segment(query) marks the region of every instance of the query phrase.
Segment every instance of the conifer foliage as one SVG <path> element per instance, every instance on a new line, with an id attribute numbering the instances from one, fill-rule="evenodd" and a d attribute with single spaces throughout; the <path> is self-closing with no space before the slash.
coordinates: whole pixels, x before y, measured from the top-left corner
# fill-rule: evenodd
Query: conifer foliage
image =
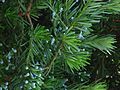
<path id="1" fill-rule="evenodd" d="M 92 27 L 94 23 L 99 23 L 101 19 L 105 17 L 105 15 L 113 14 L 119 14 L 120 10 L 120 0 L 113 0 L 105 2 L 97 0 L 2 0 L 0 3 L 1 12 L 0 10 L 0 90 L 106 90 L 107 85 L 103 82 L 97 82 L 90 84 L 86 83 L 86 81 L 89 81 L 90 75 L 86 73 L 83 77 L 88 77 L 88 79 L 82 80 L 82 77 L 80 77 L 80 73 L 84 72 L 86 66 L 90 64 L 90 59 L 92 52 L 92 50 L 97 49 L 106 54 L 106 53 L 111 54 L 116 47 L 113 45 L 116 41 L 113 35 L 105 35 L 103 36 L 91 33 L 94 31 Z M 48 13 L 45 16 L 44 13 Z"/>

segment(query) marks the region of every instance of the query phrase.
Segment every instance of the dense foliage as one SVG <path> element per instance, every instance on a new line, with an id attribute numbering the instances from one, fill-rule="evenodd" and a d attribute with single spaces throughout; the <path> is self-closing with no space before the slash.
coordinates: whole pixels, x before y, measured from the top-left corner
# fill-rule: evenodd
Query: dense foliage
<path id="1" fill-rule="evenodd" d="M 1 12 L 0 10 L 0 90 L 106 90 L 109 85 L 110 87 L 112 81 L 105 79 L 105 77 L 108 77 L 110 70 L 108 65 L 112 65 L 111 61 L 113 61 L 115 65 L 117 65 L 115 73 L 119 76 L 120 62 L 120 58 L 118 53 L 114 53 L 120 51 L 119 49 L 115 50 L 119 46 L 116 42 L 120 39 L 116 39 L 114 33 L 108 32 L 108 26 L 104 23 L 110 20 L 110 15 L 118 15 L 120 11 L 120 0 L 103 1 L 101 0 L 2 0 L 0 3 Z M 116 78 L 117 85 L 112 85 L 115 87 L 119 86 L 120 82 Z M 103 26 L 99 25 L 104 24 Z M 108 67 L 108 69 L 105 68 Z"/>
<path id="2" fill-rule="evenodd" d="M 114 15 L 109 15 L 108 19 L 106 20 L 101 21 L 101 23 L 97 25 L 96 24 L 94 28 L 98 28 L 98 30 L 93 33 L 98 33 L 102 35 L 109 34 L 115 35 L 115 36 L 117 43 L 113 44 L 118 48 L 115 48 L 113 53 L 110 55 L 101 53 L 101 52 L 95 50 L 92 55 L 92 59 L 93 59 L 91 63 L 92 65 L 89 67 L 87 68 L 90 70 L 89 68 L 94 65 L 94 72 L 91 78 L 93 79 L 91 80 L 94 80 L 96 76 L 97 80 L 98 78 L 102 78 L 107 81 L 108 84 L 109 82 L 109 88 L 112 88 L 109 90 L 119 90 L 120 88 L 120 77 L 119 79 L 120 75 L 120 52 L 119 54 L 120 50 L 120 39 L 119 41 L 120 35 L 120 26 L 119 28 L 120 24 L 120 15 L 116 14 L 118 15 L 112 14 Z M 99 29 L 98 27 L 99 25 Z M 91 70 L 92 72 L 92 69 Z"/>

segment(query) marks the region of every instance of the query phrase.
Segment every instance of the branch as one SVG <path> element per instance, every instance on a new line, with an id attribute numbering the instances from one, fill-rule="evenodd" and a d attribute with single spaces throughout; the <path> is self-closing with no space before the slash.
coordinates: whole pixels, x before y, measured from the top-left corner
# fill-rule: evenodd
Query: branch
<path id="1" fill-rule="evenodd" d="M 33 24 L 30 16 L 30 11 L 32 6 L 33 0 L 30 0 L 26 13 L 26 15 L 30 24 L 31 28 L 33 28 Z"/>
<path id="2" fill-rule="evenodd" d="M 51 60 L 51 62 L 47 65 L 45 69 L 49 69 L 48 70 L 46 74 L 46 76 L 49 74 L 52 67 L 52 66 L 57 58 L 58 56 L 59 51 L 62 47 L 62 41 L 61 43 L 58 47 L 58 49 L 55 53 Z"/>

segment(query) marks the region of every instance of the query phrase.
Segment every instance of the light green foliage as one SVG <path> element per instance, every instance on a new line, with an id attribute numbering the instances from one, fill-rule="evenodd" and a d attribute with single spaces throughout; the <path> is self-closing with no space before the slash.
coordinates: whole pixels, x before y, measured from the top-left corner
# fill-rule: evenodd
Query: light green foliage
<path id="1" fill-rule="evenodd" d="M 111 51 L 116 47 L 111 44 L 114 44 L 116 42 L 114 38 L 110 36 L 105 36 L 107 37 L 103 36 L 99 37 L 100 36 L 95 35 L 97 36 L 92 36 L 87 38 L 83 43 L 84 44 L 94 47 L 104 52 L 108 52 L 110 55 L 110 51 Z"/>
<path id="2" fill-rule="evenodd" d="M 89 60 L 89 54 L 88 56 L 87 52 L 85 52 L 79 51 L 81 52 L 76 52 L 72 53 L 72 56 L 70 52 L 70 56 L 68 53 L 66 56 L 66 61 L 70 68 L 72 70 L 77 69 L 75 70 L 80 70 L 80 68 L 84 68 L 87 64 L 89 64 L 87 60 Z"/>
<path id="3" fill-rule="evenodd" d="M 87 86 L 84 87 L 84 86 L 80 89 L 76 89 L 79 90 L 106 90 L 106 86 L 107 87 L 105 83 L 94 83 L 96 84 L 91 84 Z"/>

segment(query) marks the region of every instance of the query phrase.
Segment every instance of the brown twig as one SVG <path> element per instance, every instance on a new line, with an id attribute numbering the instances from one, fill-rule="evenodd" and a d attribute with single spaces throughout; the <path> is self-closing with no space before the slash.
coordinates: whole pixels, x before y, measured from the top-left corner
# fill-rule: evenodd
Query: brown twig
<path id="1" fill-rule="evenodd" d="M 26 15 L 30 24 L 31 28 L 33 28 L 33 24 L 30 16 L 30 11 L 32 7 L 33 0 L 30 0 L 26 13 Z"/>

